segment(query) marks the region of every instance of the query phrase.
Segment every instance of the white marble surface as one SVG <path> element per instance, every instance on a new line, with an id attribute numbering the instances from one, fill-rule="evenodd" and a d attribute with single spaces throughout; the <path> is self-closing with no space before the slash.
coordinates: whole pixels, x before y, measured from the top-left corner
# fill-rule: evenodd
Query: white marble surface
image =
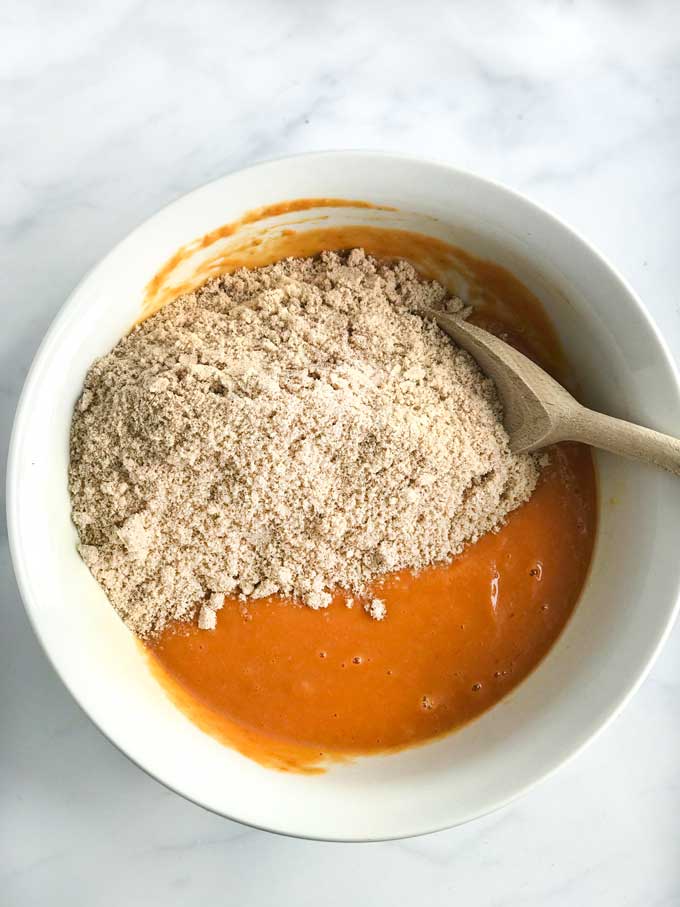
<path id="1" fill-rule="evenodd" d="M 0 408 L 3 459 L 17 395 L 39 340 L 64 298 L 85 271 L 138 222 L 183 192 L 250 161 L 302 150 L 344 147 L 384 148 L 437 157 L 503 181 L 556 211 L 611 257 L 644 299 L 680 359 L 680 168 L 680 8 L 674 0 L 574 2 L 510 0 L 470 3 L 424 0 L 412 3 L 309 0 L 186 3 L 9 1 L 0 26 L 1 267 Z M 27 624 L 13 579 L 3 527 L 0 651 L 0 902 L 4 905 L 179 905 L 221 903 L 300 905 L 411 902 L 484 905 L 583 905 L 663 907 L 680 902 L 680 627 L 673 635 L 648 680 L 620 719 L 575 761 L 520 802 L 469 826 L 421 839 L 377 845 L 332 845 L 284 839 L 244 828 L 190 805 L 143 774 L 102 738 L 70 698 L 46 662 Z"/>

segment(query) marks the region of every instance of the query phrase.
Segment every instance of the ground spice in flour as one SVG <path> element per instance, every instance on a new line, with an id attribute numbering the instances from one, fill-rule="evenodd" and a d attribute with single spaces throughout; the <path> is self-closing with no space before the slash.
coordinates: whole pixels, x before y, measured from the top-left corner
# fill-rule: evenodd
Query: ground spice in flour
<path id="1" fill-rule="evenodd" d="M 463 306 L 436 283 L 422 281 L 408 262 L 379 262 L 357 249 L 223 275 L 173 302 L 139 326 L 90 367 L 71 429 L 70 490 L 82 557 L 130 628 L 143 638 L 157 633 L 172 619 L 195 620 L 206 630 L 214 627 L 225 593 L 257 598 L 279 593 L 296 598 L 315 609 L 328 605 L 333 587 L 344 587 L 361 599 L 368 582 L 384 572 L 445 560 L 502 523 L 506 515 L 529 497 L 538 479 L 534 458 L 510 454 L 495 388 L 466 353 L 456 347 L 424 313 L 428 307 L 460 312 Z M 376 619 L 385 618 L 384 603 L 369 596 L 363 607 Z"/>

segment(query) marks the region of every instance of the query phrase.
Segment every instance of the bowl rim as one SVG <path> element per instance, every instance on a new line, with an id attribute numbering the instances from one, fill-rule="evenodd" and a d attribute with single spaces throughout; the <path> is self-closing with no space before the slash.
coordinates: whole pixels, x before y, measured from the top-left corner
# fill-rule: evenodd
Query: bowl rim
<path id="1" fill-rule="evenodd" d="M 81 710 L 100 732 L 130 761 L 163 786 L 208 811 L 251 828 L 289 837 L 340 843 L 387 841 L 422 836 L 458 826 L 490 814 L 514 801 L 551 776 L 578 755 L 616 719 L 647 677 L 670 634 L 680 611 L 680 568 L 675 579 L 675 603 L 651 653 L 642 668 L 628 677 L 609 713 L 596 729 L 588 732 L 549 767 L 493 805 L 461 820 L 410 831 L 398 831 L 391 835 L 325 837 L 258 823 L 242 816 L 221 812 L 207 803 L 190 796 L 157 775 L 152 768 L 136 760 L 115 740 L 108 735 L 82 704 L 76 689 L 65 680 L 42 632 L 28 578 L 30 569 L 18 540 L 18 494 L 20 457 L 28 416 L 28 402 L 41 377 L 43 361 L 57 338 L 73 301 L 96 276 L 115 252 L 161 214 L 183 203 L 187 198 L 203 192 L 225 180 L 297 159 L 356 159 L 360 157 L 410 163 L 440 170 L 444 176 L 449 175 L 491 189 L 511 202 L 527 206 L 578 242 L 607 270 L 636 309 L 656 343 L 664 365 L 673 381 L 674 410 L 680 416 L 680 370 L 662 334 L 636 292 L 615 266 L 576 230 L 546 208 L 498 181 L 484 177 L 441 160 L 426 158 L 413 154 L 361 149 L 330 149 L 277 156 L 261 160 L 246 167 L 237 167 L 177 197 L 139 222 L 87 271 L 70 292 L 52 320 L 34 355 L 17 402 L 9 444 L 6 477 L 6 513 L 10 556 L 21 599 L 33 631 L 46 658 Z"/>

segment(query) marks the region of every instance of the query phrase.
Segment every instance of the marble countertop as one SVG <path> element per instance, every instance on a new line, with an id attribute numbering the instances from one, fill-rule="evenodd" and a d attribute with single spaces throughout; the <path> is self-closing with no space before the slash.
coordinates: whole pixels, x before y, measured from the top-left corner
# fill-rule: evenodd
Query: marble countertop
<path id="1" fill-rule="evenodd" d="M 0 103 L 2 308 L 0 402 L 3 462 L 17 397 L 34 352 L 52 317 L 83 273 L 135 225 L 179 194 L 246 163 L 297 151 L 341 147 L 379 148 L 441 159 L 505 182 L 558 213 L 610 257 L 643 298 L 680 359 L 680 167 L 680 6 L 672 0 L 466 3 L 428 0 L 413 3 L 240 0 L 194 4 L 116 0 L 107 4 L 29 0 L 3 12 Z M 4 905 L 170 906 L 203 903 L 326 905 L 408 902 L 443 904 L 667 907 L 680 901 L 680 627 L 676 629 L 648 679 L 621 717 L 571 764 L 507 809 L 467 826 L 419 839 L 372 845 L 334 845 L 285 839 L 239 826 L 184 801 L 143 774 L 103 738 L 71 699 L 46 661 L 27 623 L 13 577 L 3 525 L 0 553 L 2 608 L 0 640 L 0 902 Z"/>

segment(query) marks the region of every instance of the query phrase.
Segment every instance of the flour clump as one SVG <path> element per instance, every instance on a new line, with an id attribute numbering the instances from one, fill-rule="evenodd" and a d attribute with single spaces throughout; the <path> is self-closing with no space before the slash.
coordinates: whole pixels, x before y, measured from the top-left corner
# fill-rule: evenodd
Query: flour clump
<path id="1" fill-rule="evenodd" d="M 197 620 L 206 630 L 215 626 L 224 594 L 256 599 L 279 593 L 319 609 L 327 606 L 337 586 L 366 599 L 375 618 L 385 618 L 384 607 L 365 590 L 369 582 L 384 573 L 446 560 L 503 522 L 507 514 L 529 498 L 539 475 L 533 456 L 511 454 L 495 388 L 466 353 L 456 347 L 424 313 L 431 308 L 460 312 L 463 305 L 436 283 L 423 281 L 408 262 L 379 262 L 357 249 L 305 259 L 289 259 L 266 267 L 220 276 L 170 303 L 131 332 L 90 368 L 72 421 L 69 484 L 81 555 L 123 619 L 141 638 L 156 635 L 171 620 Z"/>

